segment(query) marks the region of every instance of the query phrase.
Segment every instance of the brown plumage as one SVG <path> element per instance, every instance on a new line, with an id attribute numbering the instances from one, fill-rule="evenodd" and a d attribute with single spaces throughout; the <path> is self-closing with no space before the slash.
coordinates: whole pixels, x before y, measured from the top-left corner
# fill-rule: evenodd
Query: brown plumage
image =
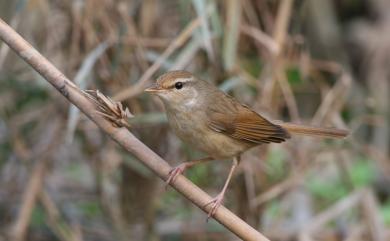
<path id="1" fill-rule="evenodd" d="M 213 130 L 233 138 L 247 143 L 251 145 L 258 145 L 258 144 L 274 142 L 279 143 L 290 137 L 288 132 L 280 126 L 272 123 L 247 107 L 240 104 L 232 99 L 232 100 L 227 102 L 234 106 L 231 111 L 222 111 L 218 106 L 210 105 L 207 109 L 209 120 L 208 126 Z"/>
<path id="2" fill-rule="evenodd" d="M 289 123 L 271 122 L 246 106 L 240 103 L 211 84 L 195 77 L 191 73 L 184 71 L 171 71 L 158 78 L 155 85 L 145 91 L 156 93 L 163 101 L 166 111 L 169 124 L 175 133 L 184 141 L 196 148 L 208 154 L 209 158 L 184 163 L 173 169 L 166 183 L 172 183 L 186 168 L 202 162 L 219 159 L 233 158 L 234 162 L 222 192 L 216 198 L 211 201 L 212 207 L 209 213 L 209 217 L 213 215 L 221 203 L 229 181 L 238 162 L 241 153 L 252 147 L 262 144 L 283 142 L 293 134 L 339 138 L 347 136 L 347 131 L 337 129 L 314 127 Z"/>
<path id="3" fill-rule="evenodd" d="M 332 128 L 317 127 L 304 125 L 289 123 L 280 123 L 281 126 L 289 132 L 293 134 L 300 135 L 304 135 L 311 136 L 315 137 L 315 136 L 319 137 L 336 138 L 343 138 L 347 136 L 349 131 Z"/>

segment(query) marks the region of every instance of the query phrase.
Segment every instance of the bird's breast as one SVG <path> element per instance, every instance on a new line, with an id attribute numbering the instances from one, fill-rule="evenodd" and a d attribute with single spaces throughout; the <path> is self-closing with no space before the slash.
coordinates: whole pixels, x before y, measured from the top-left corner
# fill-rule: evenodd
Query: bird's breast
<path id="1" fill-rule="evenodd" d="M 215 131 L 209 128 L 207 117 L 203 111 L 194 109 L 186 111 L 177 111 L 167 110 L 168 123 L 177 136 L 192 147 L 200 150 L 217 159 L 222 159 L 231 158 L 238 155 L 252 146 L 234 139 L 221 133 Z"/>

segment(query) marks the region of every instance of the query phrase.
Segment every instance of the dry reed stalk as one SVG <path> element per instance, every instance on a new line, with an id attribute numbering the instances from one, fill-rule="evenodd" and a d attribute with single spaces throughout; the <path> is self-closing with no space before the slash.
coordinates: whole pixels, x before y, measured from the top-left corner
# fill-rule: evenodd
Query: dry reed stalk
<path id="1" fill-rule="evenodd" d="M 294 173 L 292 176 L 281 182 L 276 184 L 268 190 L 262 193 L 252 200 L 251 201 L 250 205 L 252 208 L 256 208 L 261 205 L 277 197 L 291 188 L 297 185 L 302 182 L 303 176 L 304 175 L 299 174 L 299 175 Z"/>
<path id="2" fill-rule="evenodd" d="M 290 85 L 288 81 L 284 66 L 280 65 L 275 68 L 275 77 L 279 84 L 285 99 L 288 110 L 290 115 L 293 122 L 299 123 L 300 121 L 299 113 L 297 103 Z"/>
<path id="3" fill-rule="evenodd" d="M 339 111 L 347 96 L 346 94 L 350 88 L 352 81 L 352 77 L 347 73 L 341 73 L 340 78 L 331 90 L 327 93 L 325 97 L 313 118 L 312 123 L 314 125 L 319 125 L 326 121 L 330 116 Z"/>
<path id="4" fill-rule="evenodd" d="M 45 132 L 42 133 L 42 137 L 43 143 L 38 143 L 35 147 L 33 151 L 29 151 L 27 155 L 24 155 L 23 159 L 32 160 L 39 158 L 34 164 L 31 175 L 28 180 L 21 199 L 21 203 L 17 218 L 9 234 L 13 241 L 19 241 L 26 240 L 26 235 L 33 211 L 40 193 L 43 188 L 46 171 L 50 158 L 53 154 L 53 150 L 55 150 L 59 143 L 58 140 L 59 132 L 62 128 L 55 119 L 53 122 L 45 126 Z"/>
<path id="5" fill-rule="evenodd" d="M 174 51 L 185 43 L 192 35 L 194 30 L 200 26 L 201 22 L 201 18 L 198 17 L 188 24 L 186 28 L 182 31 L 180 35 L 172 41 L 172 42 L 161 55 L 144 73 L 136 84 L 125 89 L 121 91 L 113 97 L 114 100 L 121 101 L 126 99 L 131 98 L 143 92 L 143 89 L 147 86 L 145 86 L 147 82 L 152 76 L 160 67 L 163 63 Z"/>
<path id="6" fill-rule="evenodd" d="M 386 241 L 384 227 L 380 213 L 379 206 L 378 202 L 372 190 L 368 189 L 366 189 L 364 194 L 362 197 L 362 203 L 364 215 L 373 241 Z"/>
<path id="7" fill-rule="evenodd" d="M 148 63 L 146 61 L 146 52 L 144 47 L 141 43 L 138 32 L 137 31 L 136 24 L 132 18 L 128 18 L 128 21 L 124 23 L 126 23 L 129 34 L 131 36 L 134 38 L 136 50 L 135 48 L 135 56 L 139 64 L 142 71 L 146 71 L 148 67 Z M 122 17 L 122 19 L 127 19 L 127 12 L 122 7 L 120 13 Z"/>
<path id="8" fill-rule="evenodd" d="M 139 46 L 145 48 L 165 48 L 170 44 L 172 40 L 171 39 L 163 38 L 154 38 L 129 36 L 126 35 L 118 39 L 114 38 L 113 40 L 110 40 L 110 42 L 115 43 L 123 43 L 128 45 L 132 45 Z"/>
<path id="9" fill-rule="evenodd" d="M 202 37 L 203 43 L 207 53 L 208 57 L 211 61 L 215 61 L 215 56 L 211 40 L 212 40 L 211 36 L 211 32 L 210 32 L 208 19 L 207 12 L 207 5 L 205 0 L 193 0 L 192 2 L 194 6 L 198 16 L 201 20 L 201 25 Z"/>
<path id="10" fill-rule="evenodd" d="M 293 0 L 283 0 L 279 6 L 278 13 L 276 21 L 275 30 L 273 36 L 274 39 L 277 44 L 279 52 L 278 51 L 277 57 L 279 60 L 276 61 L 276 64 L 274 69 L 275 73 L 274 75 L 281 88 L 283 95 L 284 95 L 289 112 L 293 121 L 300 122 L 299 114 L 297 104 L 290 85 L 287 80 L 284 63 L 280 59 L 280 57 L 283 52 L 284 47 L 288 30 L 288 25 L 290 21 L 291 11 L 292 13 Z"/>
<path id="11" fill-rule="evenodd" d="M 11 231 L 10 237 L 14 241 L 20 241 L 25 240 L 25 237 L 30 220 L 32 213 L 36 203 L 37 198 L 42 188 L 45 171 L 46 169 L 47 159 L 43 159 L 38 162 L 33 169 L 32 174 L 27 184 L 22 200 L 22 204 L 19 212 L 18 217 Z"/>
<path id="12" fill-rule="evenodd" d="M 241 19 L 242 5 L 241 1 L 230 0 L 226 1 L 227 6 L 226 11 L 226 17 L 227 17 L 226 21 L 225 32 L 223 42 L 223 60 L 224 68 L 229 71 L 233 70 L 236 63 L 237 50 L 239 38 L 239 27 L 241 23 Z"/>
<path id="13" fill-rule="evenodd" d="M 49 220 L 47 224 L 61 241 L 83 241 L 82 236 L 78 228 L 73 227 L 67 224 L 64 220 L 54 202 L 45 190 L 40 191 L 40 201 L 45 210 Z"/>
<path id="14" fill-rule="evenodd" d="M 136 157 L 146 166 L 162 179 L 167 180 L 171 168 L 168 163 L 146 146 L 125 128 L 115 128 L 110 121 L 106 120 L 103 116 L 96 114 L 95 106 L 83 93 L 77 86 L 68 79 L 53 65 L 10 27 L 2 20 L 0 20 L 0 38 L 7 44 L 25 61 L 39 73 L 65 97 L 76 106 L 102 130 L 125 149 Z M 217 211 L 214 218 L 220 223 L 243 240 L 255 240 L 266 241 L 268 239 L 260 233 L 223 206 L 220 206 Z M 211 206 L 204 206 L 213 199 L 202 190 L 183 176 L 179 176 L 175 182 L 171 185 L 180 193 L 208 214 L 210 210 Z M 193 21 L 193 25 L 198 26 L 200 20 L 196 25 Z M 145 82 L 138 82 L 142 84 Z"/>
<path id="15" fill-rule="evenodd" d="M 279 6 L 276 22 L 275 25 L 275 30 L 273 34 L 273 37 L 276 42 L 279 46 L 280 50 L 284 44 L 286 39 L 288 26 L 291 14 L 293 2 L 293 0 L 282 0 Z"/>
<path id="16" fill-rule="evenodd" d="M 346 197 L 339 201 L 331 207 L 313 217 L 307 225 L 306 224 L 299 234 L 299 240 L 313 240 L 311 236 L 317 231 L 318 231 L 328 223 L 345 212 L 352 209 L 357 207 L 361 199 L 364 194 L 364 190 L 357 190 Z"/>
<path id="17" fill-rule="evenodd" d="M 355 208 L 362 208 L 362 212 L 364 213 L 369 224 L 370 232 L 372 240 L 379 241 L 384 241 L 385 239 L 384 228 L 382 224 L 378 215 L 378 208 L 373 193 L 368 189 L 363 188 L 355 191 L 348 196 L 342 199 L 332 206 L 321 213 L 312 218 L 308 224 L 301 230 L 299 234 L 300 240 L 312 240 L 311 236 L 322 228 L 328 223 L 348 211 Z M 360 204 L 363 207 L 359 207 Z"/>
<path id="18" fill-rule="evenodd" d="M 290 86 L 287 80 L 284 64 L 282 60 L 284 47 L 286 40 L 291 13 L 293 4 L 293 0 L 283 0 L 280 4 L 278 9 L 273 35 L 273 39 L 276 44 L 278 51 L 273 57 L 272 60 L 268 66 L 268 70 L 270 67 L 273 70 L 268 73 L 270 76 L 265 83 L 262 93 L 261 103 L 265 106 L 271 106 L 275 88 L 278 82 L 285 98 L 288 109 L 292 119 L 295 121 L 299 121 L 298 108 Z"/>
<path id="19" fill-rule="evenodd" d="M 273 38 L 264 32 L 257 28 L 249 25 L 243 24 L 240 27 L 240 29 L 241 33 L 245 34 L 255 39 L 256 40 L 266 48 L 271 54 L 276 55 L 279 53 L 279 46 Z"/>

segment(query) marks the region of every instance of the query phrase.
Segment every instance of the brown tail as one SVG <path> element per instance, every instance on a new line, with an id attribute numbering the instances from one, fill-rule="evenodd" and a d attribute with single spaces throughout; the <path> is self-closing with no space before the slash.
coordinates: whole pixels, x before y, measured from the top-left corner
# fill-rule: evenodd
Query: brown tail
<path id="1" fill-rule="evenodd" d="M 325 137 L 334 138 L 343 138 L 347 136 L 349 132 L 346 130 L 331 128 L 314 127 L 310 126 L 302 125 L 290 123 L 276 123 L 286 129 L 290 134 L 293 134 L 311 136 Z"/>

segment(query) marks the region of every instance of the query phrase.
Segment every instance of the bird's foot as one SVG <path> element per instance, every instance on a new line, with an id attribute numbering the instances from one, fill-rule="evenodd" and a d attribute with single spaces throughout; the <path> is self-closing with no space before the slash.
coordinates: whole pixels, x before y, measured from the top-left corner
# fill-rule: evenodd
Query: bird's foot
<path id="1" fill-rule="evenodd" d="M 169 173 L 168 179 L 166 181 L 166 187 L 174 182 L 180 174 L 184 173 L 185 169 L 187 168 L 187 164 L 185 163 L 183 163 L 171 169 Z"/>
<path id="2" fill-rule="evenodd" d="M 207 221 L 206 219 L 207 223 L 209 219 L 214 216 L 218 208 L 222 205 L 224 197 L 224 193 L 222 192 L 221 192 L 214 198 L 211 201 L 204 205 L 204 207 L 211 205 L 211 208 L 208 214 Z"/>

